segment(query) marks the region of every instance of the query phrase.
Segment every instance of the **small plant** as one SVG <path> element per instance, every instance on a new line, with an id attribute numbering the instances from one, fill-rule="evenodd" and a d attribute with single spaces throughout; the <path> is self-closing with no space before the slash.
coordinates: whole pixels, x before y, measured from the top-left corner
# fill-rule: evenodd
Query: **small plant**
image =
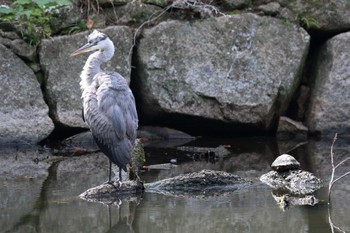
<path id="1" fill-rule="evenodd" d="M 27 42 L 31 44 L 35 44 L 39 43 L 42 38 L 48 37 L 52 34 L 52 30 L 50 26 L 50 22 L 52 18 L 53 13 L 55 13 L 61 8 L 69 4 L 70 4 L 70 0 L 16 0 L 10 6 L 0 5 L 0 22 L 8 22 L 12 24 L 17 31 L 21 33 L 23 39 Z"/>
<path id="2" fill-rule="evenodd" d="M 304 16 L 298 15 L 296 19 L 297 19 L 297 20 L 301 26 L 307 29 L 314 28 L 318 28 L 320 27 L 319 24 L 316 19 L 312 18 L 314 17 Z"/>

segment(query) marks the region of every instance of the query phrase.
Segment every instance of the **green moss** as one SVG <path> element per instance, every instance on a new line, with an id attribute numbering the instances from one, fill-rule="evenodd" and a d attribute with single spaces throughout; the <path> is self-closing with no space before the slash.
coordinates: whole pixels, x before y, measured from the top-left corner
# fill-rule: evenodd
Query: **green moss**
<path id="1" fill-rule="evenodd" d="M 307 29 L 314 28 L 318 28 L 320 27 L 319 24 L 315 18 L 308 16 L 302 16 L 298 15 L 297 17 L 297 21 L 299 22 L 301 26 L 306 28 Z"/>

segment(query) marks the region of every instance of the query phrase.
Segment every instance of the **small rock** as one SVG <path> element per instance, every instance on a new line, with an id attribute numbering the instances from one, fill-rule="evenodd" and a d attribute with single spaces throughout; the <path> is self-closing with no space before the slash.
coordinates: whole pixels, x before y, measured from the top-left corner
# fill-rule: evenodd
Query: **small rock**
<path id="1" fill-rule="evenodd" d="M 300 163 L 292 156 L 287 154 L 283 154 L 281 155 L 275 159 L 271 166 L 273 170 L 279 171 L 283 171 L 300 169 Z"/>
<path id="2" fill-rule="evenodd" d="M 267 15 L 277 15 L 279 12 L 281 7 L 279 3 L 277 2 L 270 2 L 270 3 L 263 5 L 258 6 L 258 8 L 257 9 L 263 12 Z"/>

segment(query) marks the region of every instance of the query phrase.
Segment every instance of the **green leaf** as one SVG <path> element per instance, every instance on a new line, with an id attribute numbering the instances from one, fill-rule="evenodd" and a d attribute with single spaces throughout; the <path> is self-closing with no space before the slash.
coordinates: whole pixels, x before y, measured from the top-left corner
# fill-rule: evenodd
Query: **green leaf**
<path id="1" fill-rule="evenodd" d="M 35 2 L 40 8 L 44 8 L 46 4 L 47 4 L 53 1 L 47 0 L 33 0 L 33 2 Z"/>
<path id="2" fill-rule="evenodd" d="M 62 5 L 68 5 L 72 3 L 71 0 L 58 0 L 58 3 Z"/>
<path id="3" fill-rule="evenodd" d="M 14 10 L 12 8 L 0 7 L 0 14 L 9 14 L 13 13 Z"/>
<path id="4" fill-rule="evenodd" d="M 31 16 L 39 17 L 43 15 L 43 10 L 36 8 L 37 9 L 33 9 L 29 10 L 31 11 Z"/>
<path id="5" fill-rule="evenodd" d="M 71 4 L 71 1 L 69 0 L 53 0 L 55 1 L 49 0 L 33 0 L 38 6 L 42 8 L 46 8 L 50 6 L 66 5 Z"/>
<path id="6" fill-rule="evenodd" d="M 17 0 L 13 3 L 17 5 L 23 5 L 32 3 L 31 2 L 31 0 Z"/>

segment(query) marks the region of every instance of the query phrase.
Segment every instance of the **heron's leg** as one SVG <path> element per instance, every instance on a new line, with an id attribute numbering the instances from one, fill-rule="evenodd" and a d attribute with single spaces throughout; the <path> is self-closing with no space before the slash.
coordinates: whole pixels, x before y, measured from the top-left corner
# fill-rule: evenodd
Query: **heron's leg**
<path id="1" fill-rule="evenodd" d="M 121 183 L 122 179 L 122 170 L 120 166 L 119 168 L 119 180 Z"/>
<path id="2" fill-rule="evenodd" d="M 114 186 L 117 190 L 121 185 L 120 181 L 118 182 L 119 186 L 117 187 L 111 179 L 112 167 L 112 163 L 110 159 L 109 162 L 109 180 L 103 184 L 108 184 Z"/>
<path id="3" fill-rule="evenodd" d="M 121 187 L 122 183 L 122 169 L 123 168 L 119 167 L 119 179 L 118 184 L 119 182 L 119 187 Z"/>
<path id="4" fill-rule="evenodd" d="M 110 159 L 109 162 L 109 182 L 111 182 L 111 174 L 112 170 L 111 172 L 112 168 L 112 163 Z"/>

